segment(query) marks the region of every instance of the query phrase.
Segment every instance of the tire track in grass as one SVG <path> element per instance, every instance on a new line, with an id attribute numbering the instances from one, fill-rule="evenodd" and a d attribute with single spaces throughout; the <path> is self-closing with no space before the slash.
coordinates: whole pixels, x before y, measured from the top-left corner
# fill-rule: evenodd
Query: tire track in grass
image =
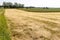
<path id="1" fill-rule="evenodd" d="M 55 18 L 51 18 L 40 16 L 36 16 L 36 15 L 34 16 L 39 17 L 47 19 L 53 20 L 57 21 L 59 19 Z"/>

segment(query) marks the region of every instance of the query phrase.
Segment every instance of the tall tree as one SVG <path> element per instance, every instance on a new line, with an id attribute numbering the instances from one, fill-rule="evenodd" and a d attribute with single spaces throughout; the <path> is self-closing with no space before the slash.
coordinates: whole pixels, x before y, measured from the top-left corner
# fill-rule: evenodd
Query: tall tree
<path id="1" fill-rule="evenodd" d="M 14 7 L 18 7 L 19 6 L 18 3 L 14 3 Z"/>
<path id="2" fill-rule="evenodd" d="M 13 6 L 14 5 L 10 2 L 3 2 L 3 6 L 5 7 L 9 7 L 9 8 Z"/>

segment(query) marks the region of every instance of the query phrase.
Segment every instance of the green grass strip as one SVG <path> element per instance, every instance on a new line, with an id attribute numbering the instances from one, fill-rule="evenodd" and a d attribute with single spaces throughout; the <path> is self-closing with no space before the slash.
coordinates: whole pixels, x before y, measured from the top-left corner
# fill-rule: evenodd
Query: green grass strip
<path id="1" fill-rule="evenodd" d="M 11 40 L 10 37 L 10 31 L 8 29 L 6 21 L 3 10 L 2 13 L 0 10 L 0 40 Z"/>

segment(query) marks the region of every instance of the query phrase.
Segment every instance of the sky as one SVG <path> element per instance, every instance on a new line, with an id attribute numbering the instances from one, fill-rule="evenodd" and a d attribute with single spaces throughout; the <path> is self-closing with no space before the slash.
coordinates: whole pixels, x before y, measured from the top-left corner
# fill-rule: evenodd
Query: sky
<path id="1" fill-rule="evenodd" d="M 12 2 L 12 3 L 16 2 L 21 3 L 26 5 L 24 6 L 29 6 L 42 7 L 60 7 L 60 0 L 0 0 L 0 4 L 3 4 L 1 3 L 5 1 L 6 2 Z"/>

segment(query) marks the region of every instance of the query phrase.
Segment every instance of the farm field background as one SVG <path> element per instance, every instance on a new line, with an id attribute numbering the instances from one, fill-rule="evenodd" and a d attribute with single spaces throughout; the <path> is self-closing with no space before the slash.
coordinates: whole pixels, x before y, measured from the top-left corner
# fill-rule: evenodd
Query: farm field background
<path id="1" fill-rule="evenodd" d="M 24 11 L 20 9 L 5 9 L 5 15 L 7 19 L 7 22 L 12 34 L 12 40 L 60 40 L 60 12 L 44 12 L 46 13 L 42 12 L 30 12 Z"/>
<path id="2" fill-rule="evenodd" d="M 60 12 L 60 8 L 17 8 L 19 9 L 30 12 Z"/>
<path id="3" fill-rule="evenodd" d="M 33 0 L 28 1 L 30 0 L 26 0 L 26 2 L 25 4 L 25 0 L 21 1 L 22 0 L 15 1 L 17 0 L 11 1 L 13 0 L 3 0 L 5 1 L 1 0 L 0 3 L 0 40 L 60 40 L 60 12 L 59 1 L 58 0 L 50 1 L 52 0 L 49 1 L 45 0 L 47 1 L 41 0 L 40 1 L 39 3 L 39 0 L 36 1 L 36 0 L 31 1 Z"/>

